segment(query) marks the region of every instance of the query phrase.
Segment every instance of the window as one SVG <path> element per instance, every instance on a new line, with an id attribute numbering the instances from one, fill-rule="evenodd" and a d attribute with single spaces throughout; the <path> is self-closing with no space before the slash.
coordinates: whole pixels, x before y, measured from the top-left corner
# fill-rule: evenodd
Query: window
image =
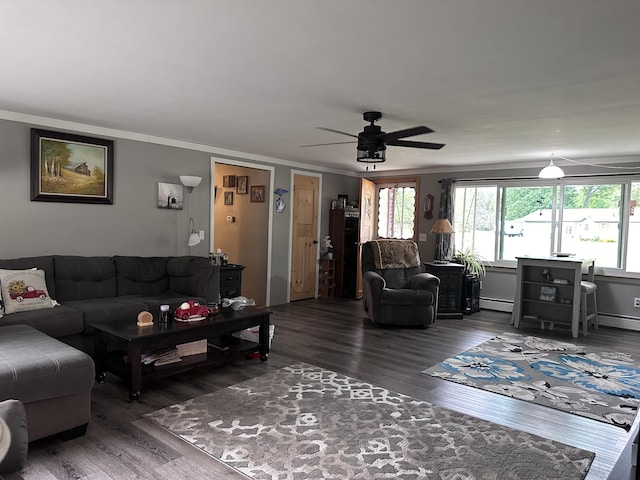
<path id="1" fill-rule="evenodd" d="M 416 190 L 415 182 L 410 182 L 405 184 L 397 184 L 391 185 L 383 184 L 377 185 L 377 197 L 378 201 L 377 210 L 377 232 L 378 238 L 409 239 L 413 239 L 415 234 Z"/>
<path id="2" fill-rule="evenodd" d="M 473 250 L 486 259 L 491 261 L 495 260 L 495 231 L 497 196 L 498 190 L 496 186 L 488 186 L 484 187 L 459 187 L 455 188 L 454 209 L 455 249 L 460 250 Z"/>
<path id="3" fill-rule="evenodd" d="M 608 178 L 599 181 L 587 180 L 578 183 L 574 179 L 560 180 L 548 185 L 539 180 L 515 181 L 494 181 L 490 184 L 474 182 L 460 182 L 455 188 L 454 210 L 455 249 L 471 248 L 488 260 L 495 261 L 514 261 L 518 255 L 546 256 L 553 252 L 568 252 L 584 258 L 595 258 L 597 267 L 625 270 L 629 272 L 640 272 L 640 255 L 632 255 L 629 247 L 640 243 L 640 221 L 634 210 L 640 196 L 640 182 Z"/>

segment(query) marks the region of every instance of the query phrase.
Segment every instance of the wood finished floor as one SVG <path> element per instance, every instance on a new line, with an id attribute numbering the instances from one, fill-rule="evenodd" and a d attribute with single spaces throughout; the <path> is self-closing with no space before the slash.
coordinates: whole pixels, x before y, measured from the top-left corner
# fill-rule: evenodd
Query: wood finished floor
<path id="1" fill-rule="evenodd" d="M 272 323 L 276 326 L 270 359 L 263 364 L 258 360 L 240 360 L 217 369 L 199 369 L 143 386 L 141 401 L 132 403 L 127 400 L 127 391 L 119 379 L 109 374 L 105 383 L 96 385 L 93 391 L 92 418 L 86 436 L 65 442 L 53 437 L 31 443 L 26 470 L 22 473 L 25 479 L 168 479 L 221 479 L 230 480 L 246 478 L 142 418 L 143 414 L 252 378 L 297 361 L 303 361 L 466 413 L 594 451 L 597 456 L 586 480 L 604 479 L 621 480 L 631 478 L 629 435 L 619 428 L 422 375 L 422 370 L 505 331 L 511 331 L 571 341 L 568 329 L 542 331 L 536 324 L 524 325 L 517 331 L 511 326 L 509 314 L 484 310 L 459 320 L 440 320 L 429 329 L 396 329 L 375 327 L 367 321 L 359 301 L 336 299 L 332 300 L 309 300 L 273 307 Z M 638 354 L 640 333 L 601 327 L 586 337 L 574 339 L 577 343 Z M 613 466 L 622 451 L 623 459 Z"/>

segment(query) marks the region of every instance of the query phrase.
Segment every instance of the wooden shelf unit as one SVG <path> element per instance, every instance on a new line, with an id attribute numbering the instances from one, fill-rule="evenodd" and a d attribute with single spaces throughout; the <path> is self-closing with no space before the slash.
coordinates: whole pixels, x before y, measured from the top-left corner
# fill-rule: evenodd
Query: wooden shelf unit
<path id="1" fill-rule="evenodd" d="M 517 257 L 517 278 L 516 291 L 512 319 L 514 326 L 518 328 L 522 320 L 528 321 L 532 320 L 551 324 L 557 323 L 571 325 L 573 338 L 578 336 L 579 324 L 581 284 L 583 271 L 587 274 L 587 278 L 593 281 L 593 273 L 594 263 L 593 259 L 580 259 L 573 257 Z M 555 283 L 559 281 L 564 283 Z"/>

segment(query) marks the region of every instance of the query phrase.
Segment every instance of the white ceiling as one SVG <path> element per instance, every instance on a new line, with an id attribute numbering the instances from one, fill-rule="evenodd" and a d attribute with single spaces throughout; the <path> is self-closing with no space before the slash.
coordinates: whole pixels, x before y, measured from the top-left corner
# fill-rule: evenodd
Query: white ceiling
<path id="1" fill-rule="evenodd" d="M 387 132 L 424 124 L 437 132 L 409 139 L 448 144 L 440 151 L 389 147 L 383 170 L 471 166 L 499 163 L 527 165 L 547 159 L 551 153 L 577 159 L 640 155 L 640 0 L 203 0 L 0 0 L 0 110 L 63 120 L 359 172 L 365 169 L 355 161 L 355 144 L 300 148 L 306 144 L 347 141 L 351 138 L 316 128 L 321 126 L 356 134 L 364 127 L 363 111 L 380 110 L 384 115 L 380 125 Z"/>

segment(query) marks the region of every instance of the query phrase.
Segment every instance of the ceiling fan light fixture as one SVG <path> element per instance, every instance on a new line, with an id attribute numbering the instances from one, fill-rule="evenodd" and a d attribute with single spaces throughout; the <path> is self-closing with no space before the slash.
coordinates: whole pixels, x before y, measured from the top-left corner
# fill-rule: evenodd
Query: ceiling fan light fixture
<path id="1" fill-rule="evenodd" d="M 364 163 L 383 163 L 386 159 L 386 149 L 381 149 L 371 148 L 365 149 L 357 148 L 357 161 Z"/>
<path id="2" fill-rule="evenodd" d="M 539 172 L 538 177 L 542 179 L 558 179 L 564 177 L 565 175 L 564 171 L 559 167 L 554 164 L 553 159 L 553 154 L 548 165 Z"/>

